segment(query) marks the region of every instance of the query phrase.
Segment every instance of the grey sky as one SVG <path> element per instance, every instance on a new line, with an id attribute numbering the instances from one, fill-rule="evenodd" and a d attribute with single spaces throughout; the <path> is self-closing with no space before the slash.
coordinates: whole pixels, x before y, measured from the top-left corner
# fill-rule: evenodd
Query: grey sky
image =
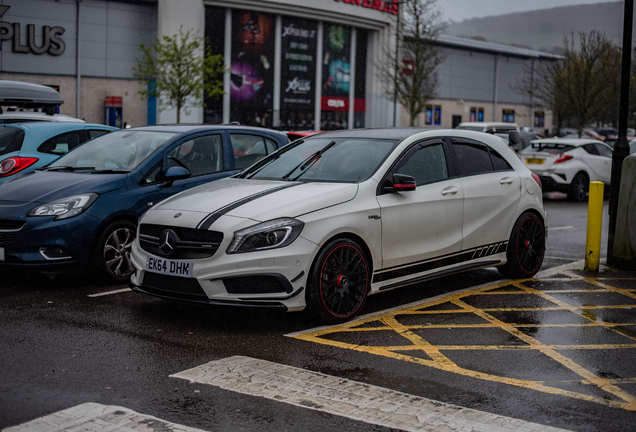
<path id="1" fill-rule="evenodd" d="M 445 21 L 449 19 L 458 22 L 466 19 L 504 14 L 516 12 L 520 12 L 564 6 L 580 4 L 586 4 L 605 3 L 601 0 L 500 0 L 438 0 L 442 15 L 442 19 Z"/>

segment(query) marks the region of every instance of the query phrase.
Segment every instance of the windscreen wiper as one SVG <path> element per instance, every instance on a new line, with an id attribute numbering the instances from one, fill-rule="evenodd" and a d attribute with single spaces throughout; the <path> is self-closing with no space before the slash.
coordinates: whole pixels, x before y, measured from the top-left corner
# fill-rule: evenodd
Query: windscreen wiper
<path id="1" fill-rule="evenodd" d="M 290 171 L 281 178 L 287 181 L 293 172 L 300 168 L 300 174 L 290 181 L 294 181 L 302 175 L 306 169 L 315 163 L 327 150 L 335 145 L 336 141 L 334 140 L 317 152 L 311 155 L 296 166 Z"/>

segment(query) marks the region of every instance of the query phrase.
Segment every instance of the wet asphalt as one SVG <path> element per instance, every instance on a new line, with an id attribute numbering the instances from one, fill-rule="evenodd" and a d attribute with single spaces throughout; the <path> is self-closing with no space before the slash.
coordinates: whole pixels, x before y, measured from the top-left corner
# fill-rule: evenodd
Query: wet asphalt
<path id="1" fill-rule="evenodd" d="M 0 273 L 0 429 L 87 402 L 121 406 L 169 421 L 209 431 L 322 431 L 326 430 L 383 431 L 388 428 L 168 377 L 213 360 L 239 355 L 281 363 L 470 408 L 570 430 L 632 430 L 636 413 L 636 273 L 602 267 L 598 273 L 583 272 L 586 206 L 548 197 L 548 251 L 542 271 L 535 279 L 505 282 L 494 268 L 452 276 L 370 297 L 360 319 L 336 328 L 322 329 L 303 313 L 287 314 L 268 310 L 197 307 L 164 301 L 104 284 L 87 277 L 69 277 L 52 280 L 34 275 Z"/>

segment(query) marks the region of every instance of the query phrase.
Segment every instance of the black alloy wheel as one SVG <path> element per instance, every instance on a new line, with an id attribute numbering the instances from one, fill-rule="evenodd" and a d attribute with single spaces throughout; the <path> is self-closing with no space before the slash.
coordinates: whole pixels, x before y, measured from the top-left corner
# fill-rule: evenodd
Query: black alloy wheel
<path id="1" fill-rule="evenodd" d="M 319 253 L 312 267 L 309 284 L 308 297 L 308 304 L 312 312 L 322 321 L 333 324 L 344 322 L 355 316 L 362 308 L 367 296 L 370 285 L 370 270 L 367 259 L 363 250 L 356 242 L 346 239 L 337 239 L 327 244 Z"/>
<path id="2" fill-rule="evenodd" d="M 586 175 L 579 173 L 573 179 L 570 186 L 570 190 L 568 194 L 569 199 L 576 202 L 582 202 L 586 200 L 589 189 L 589 181 Z"/>
<path id="3" fill-rule="evenodd" d="M 96 250 L 96 264 L 99 272 L 113 282 L 121 283 L 128 281 L 134 269 L 130 257 L 132 244 L 136 236 L 136 229 L 134 224 L 128 221 L 118 221 L 107 227 L 98 240 Z"/>
<path id="4" fill-rule="evenodd" d="M 526 278 L 534 276 L 541 267 L 545 253 L 545 229 L 543 224 L 537 215 L 528 212 L 521 215 L 515 224 L 510 237 L 507 249 L 507 263 L 503 266 L 498 267 L 499 271 L 505 276 L 513 278 Z"/>

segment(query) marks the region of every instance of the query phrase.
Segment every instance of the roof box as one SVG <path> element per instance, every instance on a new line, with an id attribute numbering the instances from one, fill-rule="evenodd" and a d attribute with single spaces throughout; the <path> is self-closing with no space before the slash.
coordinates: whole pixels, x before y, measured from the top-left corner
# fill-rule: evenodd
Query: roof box
<path id="1" fill-rule="evenodd" d="M 45 108 L 48 115 L 49 111 L 53 114 L 53 108 L 63 104 L 63 101 L 57 91 L 50 87 L 42 85 L 15 81 L 0 80 L 0 106 L 9 106 L 19 108 Z"/>

